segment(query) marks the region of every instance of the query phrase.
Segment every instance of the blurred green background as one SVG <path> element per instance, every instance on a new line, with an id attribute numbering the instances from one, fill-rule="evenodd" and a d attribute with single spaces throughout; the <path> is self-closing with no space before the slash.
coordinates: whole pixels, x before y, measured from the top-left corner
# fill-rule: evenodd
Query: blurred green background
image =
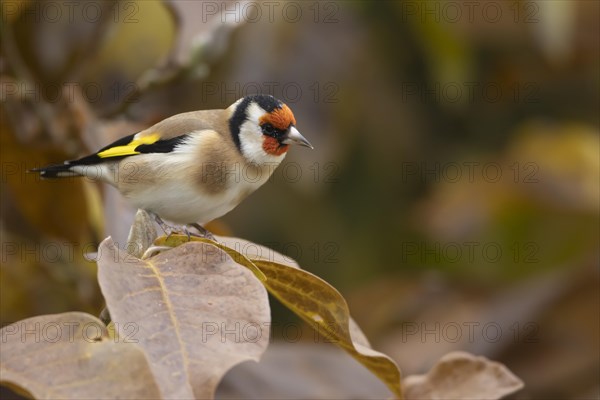
<path id="1" fill-rule="evenodd" d="M 348 301 L 353 315 L 376 347 L 396 359 L 405 374 L 425 372 L 443 353 L 460 348 L 501 361 L 526 382 L 523 398 L 595 398 L 600 394 L 599 265 L 600 220 L 599 25 L 600 3 L 593 1 L 440 2 L 436 1 L 318 2 L 273 2 L 269 3 L 166 1 L 74 2 L 4 1 L 2 7 L 0 76 L 1 92 L 1 218 L 0 321 L 3 325 L 34 315 L 80 310 L 98 314 L 103 304 L 95 278 L 95 265 L 84 258 L 108 234 L 123 245 L 133 214 L 113 189 L 86 180 L 40 181 L 26 169 L 77 157 L 173 114 L 196 109 L 224 108 L 243 95 L 268 92 L 293 108 L 299 130 L 316 146 L 314 151 L 294 148 L 268 183 L 228 215 L 210 225 L 215 232 L 239 236 L 282 252 L 338 288 Z M 274 303 L 275 334 L 285 323 L 300 323 Z"/>

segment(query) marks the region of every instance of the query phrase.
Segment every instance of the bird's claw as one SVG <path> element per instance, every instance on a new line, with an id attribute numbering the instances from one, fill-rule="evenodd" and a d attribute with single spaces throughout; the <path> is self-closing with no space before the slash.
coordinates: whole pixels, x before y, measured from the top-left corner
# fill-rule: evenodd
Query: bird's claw
<path id="1" fill-rule="evenodd" d="M 213 234 L 197 223 L 192 223 L 182 226 L 171 226 L 167 224 L 157 215 L 155 215 L 155 219 L 158 224 L 161 228 L 169 240 L 171 235 L 181 233 L 186 235 L 189 242 L 192 236 L 196 237 L 205 238 L 213 241 L 217 241 Z M 188 229 L 188 227 L 194 228 L 198 233 L 193 232 Z"/>

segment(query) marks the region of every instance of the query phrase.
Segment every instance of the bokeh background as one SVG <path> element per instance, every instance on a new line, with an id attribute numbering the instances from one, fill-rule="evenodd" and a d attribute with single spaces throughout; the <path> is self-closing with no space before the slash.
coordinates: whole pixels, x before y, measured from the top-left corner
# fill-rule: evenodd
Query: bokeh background
<path id="1" fill-rule="evenodd" d="M 0 77 L 1 93 L 1 214 L 0 323 L 4 325 L 34 315 L 80 310 L 98 315 L 103 303 L 95 278 L 95 264 L 85 259 L 108 234 L 124 245 L 133 215 L 114 190 L 88 180 L 42 181 L 25 170 L 83 155 L 175 113 L 199 109 L 223 108 L 245 95 L 264 92 L 280 98 L 294 110 L 300 131 L 315 145 L 315 151 L 295 147 L 268 183 L 228 215 L 210 225 L 214 232 L 242 237 L 282 252 L 338 288 L 375 348 L 393 356 L 405 374 L 422 373 L 446 352 L 460 349 L 501 361 L 527 384 L 517 398 L 596 398 L 600 395 L 599 260 L 600 225 L 599 56 L 599 2 L 588 1 L 443 2 L 439 1 L 205 2 L 181 1 L 62 2 L 8 1 L 2 2 Z M 278 342 L 314 344 L 313 334 L 274 301 L 274 336 Z M 301 334 L 290 341 L 288 327 L 301 326 Z"/>

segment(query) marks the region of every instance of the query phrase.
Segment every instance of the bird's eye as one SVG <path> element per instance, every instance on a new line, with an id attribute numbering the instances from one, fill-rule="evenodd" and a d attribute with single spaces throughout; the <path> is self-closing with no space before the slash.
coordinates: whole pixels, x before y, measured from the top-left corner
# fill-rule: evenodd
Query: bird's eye
<path id="1" fill-rule="evenodd" d="M 279 130 L 274 127 L 270 124 L 263 124 L 262 127 L 263 134 L 270 136 L 276 137 L 279 133 Z"/>

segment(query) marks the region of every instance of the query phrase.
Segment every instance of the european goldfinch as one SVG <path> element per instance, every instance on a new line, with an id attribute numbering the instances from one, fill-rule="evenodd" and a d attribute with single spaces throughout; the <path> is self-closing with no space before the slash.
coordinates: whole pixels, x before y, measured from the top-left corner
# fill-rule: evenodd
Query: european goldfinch
<path id="1" fill-rule="evenodd" d="M 194 226 L 203 233 L 208 234 L 199 224 L 204 224 L 229 212 L 245 198 L 265 183 L 285 157 L 290 143 L 314 148 L 296 129 L 296 121 L 289 107 L 271 95 L 253 95 L 240 99 L 224 110 L 206 110 L 183 113 L 168 118 L 140 132 L 124 137 L 88 156 L 59 165 L 36 169 L 43 178 L 58 178 L 72 176 L 84 176 L 112 184 L 134 207 L 150 212 L 164 229 L 168 228 L 161 218 L 175 223 Z"/>

